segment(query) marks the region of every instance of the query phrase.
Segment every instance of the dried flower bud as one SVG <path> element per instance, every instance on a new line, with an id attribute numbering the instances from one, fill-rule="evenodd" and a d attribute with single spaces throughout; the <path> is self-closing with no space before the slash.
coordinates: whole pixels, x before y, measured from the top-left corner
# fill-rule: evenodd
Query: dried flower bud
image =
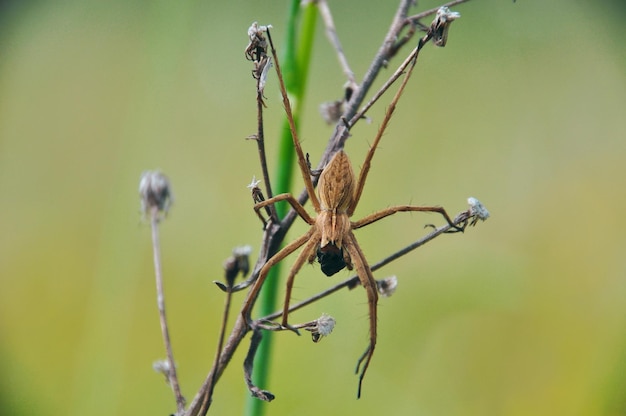
<path id="1" fill-rule="evenodd" d="M 163 359 L 155 361 L 152 365 L 153 369 L 155 372 L 163 374 L 165 376 L 165 380 L 169 385 L 170 374 L 171 370 L 170 366 L 169 361 L 168 361 L 164 359 Z"/>
<path id="2" fill-rule="evenodd" d="M 141 208 L 144 215 L 154 211 L 160 213 L 167 214 L 173 201 L 173 196 L 168 178 L 159 171 L 147 171 L 142 173 L 139 186 L 139 192 L 141 200 Z"/>
<path id="3" fill-rule="evenodd" d="M 308 323 L 302 326 L 306 330 L 312 332 L 312 340 L 316 343 L 320 341 L 322 337 L 330 335 L 330 334 L 334 328 L 336 322 L 334 318 L 326 314 L 322 314 L 322 316 L 316 320 Z"/>
<path id="4" fill-rule="evenodd" d="M 255 204 L 264 201 L 265 199 L 263 194 L 262 191 L 258 185 L 259 185 L 261 181 L 260 180 L 256 180 L 255 176 L 253 176 L 252 181 L 248 186 L 247 184 L 247 188 L 251 190 L 252 197 Z"/>
<path id="5" fill-rule="evenodd" d="M 470 207 L 469 212 L 470 216 L 474 218 L 470 224 L 475 225 L 478 220 L 485 221 L 490 215 L 489 211 L 485 207 L 480 201 L 473 197 L 471 197 L 467 200 Z"/>
<path id="6" fill-rule="evenodd" d="M 338 122 L 344 114 L 346 107 L 346 105 L 350 100 L 354 92 L 358 90 L 358 85 L 353 81 L 348 81 L 344 86 L 344 97 L 338 100 L 322 103 L 319 108 L 320 113 L 327 124 L 334 124 Z"/>
<path id="7" fill-rule="evenodd" d="M 447 41 L 448 32 L 450 24 L 455 20 L 461 17 L 460 13 L 456 12 L 452 12 L 448 7 L 443 6 L 438 9 L 436 16 L 431 25 L 429 31 L 432 35 L 433 42 L 437 46 L 443 47 L 446 45 Z"/>
<path id="8" fill-rule="evenodd" d="M 247 185 L 247 188 L 253 191 L 254 193 L 254 190 L 259 188 L 258 186 L 261 182 L 261 180 L 257 180 L 255 176 L 253 176 L 251 183 Z M 250 138 L 254 137 L 256 140 L 257 138 L 256 134 L 255 136 L 250 136 L 252 137 Z"/>
<path id="9" fill-rule="evenodd" d="M 337 123 L 340 119 L 344 112 L 345 106 L 345 100 L 335 100 L 337 101 L 326 102 L 322 103 L 319 108 L 320 113 L 325 122 L 329 125 Z"/>
<path id="10" fill-rule="evenodd" d="M 233 249 L 233 256 L 237 261 L 237 265 L 238 269 L 244 277 L 249 273 L 249 256 L 252 250 L 251 245 L 247 245 L 243 246 L 239 246 Z"/>
<path id="11" fill-rule="evenodd" d="M 249 256 L 251 252 L 251 246 L 247 245 L 234 248 L 232 254 L 224 263 L 225 275 L 225 279 L 229 288 L 233 287 L 236 276 L 240 273 L 245 277 L 249 271 Z"/>
<path id="12" fill-rule="evenodd" d="M 384 297 L 389 297 L 394 294 L 397 288 L 398 282 L 398 278 L 394 275 L 385 278 L 381 280 L 377 280 L 377 287 L 380 294 Z"/>
<path id="13" fill-rule="evenodd" d="M 273 27 L 271 25 L 263 26 L 259 26 L 257 22 L 253 22 L 249 28 L 247 32 L 249 40 L 249 43 L 245 50 L 245 55 L 248 60 L 253 61 L 260 61 L 262 57 L 267 56 L 267 42 L 265 38 L 264 34 L 268 29 Z"/>

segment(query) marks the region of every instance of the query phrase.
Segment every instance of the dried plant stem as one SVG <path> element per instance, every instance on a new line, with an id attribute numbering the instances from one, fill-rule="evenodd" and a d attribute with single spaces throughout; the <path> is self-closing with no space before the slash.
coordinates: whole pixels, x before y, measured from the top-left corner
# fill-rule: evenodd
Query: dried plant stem
<path id="1" fill-rule="evenodd" d="M 351 85 L 356 85 L 356 82 L 354 74 L 349 65 L 338 36 L 332 16 L 331 12 L 326 0 L 317 0 L 316 4 L 324 22 L 328 39 L 335 49 L 338 59 L 343 71 Z"/>
<path id="2" fill-rule="evenodd" d="M 422 46 L 417 46 L 393 74 L 376 93 L 361 110 L 352 117 L 348 123 L 348 128 L 352 127 L 356 122 L 362 118 L 365 114 L 378 100 L 399 77 L 403 74 L 407 67 L 413 63 L 413 65 Z M 424 45 L 421 42 L 420 45 Z"/>
<path id="3" fill-rule="evenodd" d="M 291 0 L 286 34 L 285 63 L 289 74 L 287 80 L 288 84 L 287 88 L 291 96 L 298 105 L 294 110 L 294 117 L 297 121 L 305 100 L 306 84 L 313 46 L 317 15 L 317 11 L 314 4 L 302 5 L 299 0 Z M 279 163 L 277 167 L 275 189 L 277 193 L 290 192 L 292 187 L 292 175 L 295 159 L 289 128 L 283 128 L 279 142 L 278 157 Z M 270 361 L 272 357 L 272 335 L 268 333 L 258 347 L 258 358 L 256 364 L 255 381 L 262 385 L 266 385 L 270 372 Z M 261 314 L 266 314 L 275 309 L 279 284 L 280 264 L 271 273 L 271 279 L 263 288 L 259 297 L 257 307 Z M 276 235 L 272 236 L 268 246 L 267 257 L 259 256 L 258 266 L 262 260 L 267 260 L 279 250 L 287 229 L 279 229 Z M 245 409 L 245 415 L 258 415 L 263 414 L 265 403 L 254 398 L 248 396 Z M 288 206 L 278 204 L 274 209 L 278 218 L 282 218 L 286 213 Z"/>
<path id="4" fill-rule="evenodd" d="M 454 0 L 437 7 L 427 10 L 411 16 L 407 17 L 406 22 L 414 22 L 434 14 L 437 12 L 440 7 L 450 7 L 470 1 L 471 0 Z"/>
<path id="5" fill-rule="evenodd" d="M 216 381 L 217 381 L 217 367 L 220 360 L 225 338 L 226 328 L 232 297 L 232 293 L 229 289 L 226 294 L 223 317 L 219 335 L 219 339 L 215 358 L 210 373 L 209 383 L 207 387 L 207 393 L 204 398 L 203 406 L 208 410 L 211 404 Z"/>
<path id="6" fill-rule="evenodd" d="M 429 32 L 419 40 L 418 44 L 394 73 L 374 95 L 362 109 L 353 116 L 347 124 L 348 128 L 352 127 L 356 122 L 362 118 L 365 114 L 378 100 L 399 77 L 409 68 L 410 72 L 414 66 L 422 47 L 428 42 L 433 35 Z"/>
<path id="7" fill-rule="evenodd" d="M 178 415 L 184 413 L 185 400 L 181 392 L 177 375 L 166 317 L 161 260 L 159 234 L 158 228 L 159 220 L 159 208 L 155 206 L 150 209 L 153 252 L 157 297 L 157 304 L 159 315 L 161 329 L 166 351 L 168 366 L 168 380 L 176 399 Z"/>
<path id="8" fill-rule="evenodd" d="M 260 163 L 265 187 L 268 199 L 273 196 L 270 178 L 268 168 L 265 148 L 263 116 L 263 110 L 264 106 L 263 99 L 263 93 L 257 87 L 257 135 L 254 137 L 257 143 Z M 278 217 L 276 207 L 272 205 L 267 208 L 268 213 L 273 221 L 278 222 Z"/>
<path id="9" fill-rule="evenodd" d="M 371 271 L 373 272 L 429 242 L 443 234 L 456 231 L 449 223 L 437 228 L 430 233 L 370 266 Z M 352 289 L 361 284 L 358 276 L 354 275 L 340 283 L 292 306 L 289 309 L 289 313 L 293 312 L 328 296 L 344 288 Z M 471 216 L 469 211 L 463 211 L 454 219 L 453 224 L 464 229 Z M 283 315 L 283 311 L 279 310 L 256 321 L 269 321 L 277 319 Z"/>

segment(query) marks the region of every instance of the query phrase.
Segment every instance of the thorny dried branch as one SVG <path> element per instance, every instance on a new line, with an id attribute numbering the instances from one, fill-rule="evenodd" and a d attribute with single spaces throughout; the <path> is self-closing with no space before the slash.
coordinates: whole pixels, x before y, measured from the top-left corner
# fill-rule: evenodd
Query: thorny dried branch
<path id="1" fill-rule="evenodd" d="M 339 61 L 347 79 L 345 93 L 336 109 L 340 116 L 335 116 L 336 127 L 320 160 L 315 171 L 321 171 L 333 154 L 342 149 L 352 127 L 365 116 L 368 110 L 418 56 L 421 49 L 431 38 L 437 46 L 445 46 L 450 22 L 459 16 L 450 12 L 442 14 L 440 8 L 409 16 L 408 11 L 414 0 L 400 0 L 399 6 L 385 38 L 360 84 L 356 81 L 344 54 L 329 10 L 324 0 L 318 0 L 320 12 L 326 24 L 328 35 L 337 52 Z M 230 334 L 224 343 L 220 340 L 214 364 L 187 411 L 181 410 L 182 395 L 176 393 L 178 414 L 193 415 L 205 415 L 212 401 L 213 389 L 237 348 L 248 332 L 252 331 L 251 344 L 244 365 L 245 379 L 251 390 L 259 397 L 270 401 L 274 395 L 255 386 L 251 383 L 252 362 L 264 329 L 275 330 L 287 329 L 271 322 L 284 312 L 281 311 L 254 321 L 251 326 L 239 313 Z M 220 337 L 222 341 L 232 293 L 256 280 L 261 269 L 276 252 L 298 214 L 294 208 L 280 221 L 272 204 L 266 208 L 266 213 L 272 220 L 267 222 L 259 252 L 259 256 L 250 276 L 244 283 L 234 284 L 234 276 L 247 273 L 248 263 L 231 258 L 225 265 L 226 284 L 218 283 L 219 287 L 228 294 Z M 254 23 L 248 32 L 249 44 L 245 51 L 245 57 L 253 62 L 253 77 L 257 82 L 258 132 L 249 137 L 257 142 L 267 198 L 272 196 L 264 148 L 262 111 L 265 106 L 264 97 L 265 84 L 272 61 L 268 53 L 264 34 L 270 26 L 260 26 Z M 477 200 L 472 199 L 468 210 L 461 212 L 451 223 L 435 229 L 423 238 L 371 266 L 372 272 L 442 234 L 465 228 L 487 218 L 488 212 Z M 426 32 L 406 59 L 380 90 L 363 106 L 366 96 L 379 73 L 400 50 L 411 41 L 418 29 Z M 291 330 L 305 329 L 311 332 L 314 342 L 328 334 L 334 325 L 334 320 L 324 317 L 317 320 L 291 326 Z M 359 279 L 355 276 L 311 298 L 290 307 L 289 311 L 296 310 L 344 288 L 353 288 L 359 284 Z M 377 281 L 378 290 L 383 295 L 392 293 L 397 283 L 393 277 Z M 254 178 L 250 186 L 255 204 L 266 199 Z M 169 350 L 166 368 L 171 382 L 175 366 Z M 303 205 L 312 193 L 310 188 L 299 195 L 298 202 Z M 423 25 L 419 20 L 437 13 L 437 17 L 430 26 Z M 444 6 L 453 6 L 470 0 L 454 0 Z M 247 296 L 245 302 L 255 302 Z M 318 178 L 313 175 L 314 185 Z"/>

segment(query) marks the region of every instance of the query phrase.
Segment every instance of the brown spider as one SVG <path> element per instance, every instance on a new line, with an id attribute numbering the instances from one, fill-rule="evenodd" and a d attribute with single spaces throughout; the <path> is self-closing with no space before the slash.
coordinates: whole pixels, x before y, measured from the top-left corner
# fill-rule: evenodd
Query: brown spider
<path id="1" fill-rule="evenodd" d="M 377 339 L 377 311 L 378 291 L 377 284 L 366 258 L 358 243 L 353 231 L 398 212 L 426 211 L 440 213 L 455 230 L 463 231 L 455 225 L 443 208 L 435 206 L 421 206 L 403 205 L 386 208 L 357 221 L 350 220 L 359 202 L 366 180 L 372 158 L 415 64 L 415 58 L 409 67 L 400 86 L 387 110 L 381 126 L 367 154 L 358 178 L 355 175 L 347 155 L 343 150 L 337 151 L 320 174 L 317 195 L 311 178 L 311 173 L 308 161 L 303 152 L 297 135 L 289 101 L 281 74 L 278 60 L 268 30 L 268 36 L 273 55 L 284 105 L 291 131 L 301 173 L 316 216 L 310 216 L 303 206 L 290 194 L 280 194 L 256 204 L 254 209 L 261 219 L 260 210 L 279 201 L 287 201 L 311 228 L 304 234 L 287 245 L 267 261 L 261 269 L 242 310 L 243 318 L 250 322 L 250 313 L 255 299 L 271 268 L 293 252 L 302 247 L 288 275 L 282 317 L 282 328 L 293 329 L 288 323 L 288 316 L 291 294 L 295 277 L 305 262 L 312 263 L 318 258 L 326 274 L 330 275 L 340 270 L 345 266 L 350 270 L 355 268 L 361 284 L 367 292 L 369 311 L 369 345 L 358 361 L 356 371 L 359 375 L 358 396 L 360 398 L 362 381 L 372 358 Z"/>

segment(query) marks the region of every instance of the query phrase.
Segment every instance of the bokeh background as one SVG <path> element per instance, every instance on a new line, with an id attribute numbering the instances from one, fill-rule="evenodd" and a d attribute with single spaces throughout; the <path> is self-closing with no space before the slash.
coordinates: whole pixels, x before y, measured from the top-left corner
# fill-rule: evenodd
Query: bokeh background
<path id="1" fill-rule="evenodd" d="M 361 289 L 343 292 L 294 315 L 294 321 L 310 320 L 327 311 L 338 320 L 334 334 L 319 344 L 286 333 L 277 336 L 269 388 L 278 398 L 268 406 L 268 415 L 360 414 L 367 415 L 626 415 L 626 242 L 624 223 L 626 192 L 626 8 L 622 1 L 519 1 L 487 0 L 457 6 L 463 17 L 452 25 L 447 48 L 426 47 L 406 93 L 377 153 L 357 217 L 396 203 L 440 204 L 454 214 L 465 209 L 467 196 L 479 197 L 493 217 L 462 235 L 446 235 L 381 270 L 376 276 L 398 275 L 398 292 L 380 302 L 378 347 L 364 384 L 364 397 L 357 401 L 354 366 L 367 341 L 367 298 Z M 222 278 L 222 263 L 235 245 L 250 244 L 257 254 L 262 230 L 245 186 L 260 173 L 255 144 L 243 139 L 256 131 L 254 83 L 243 55 L 249 23 L 271 24 L 280 50 L 287 11 L 286 1 L 42 1 L 0 3 L 0 411 L 7 415 L 83 415 L 168 414 L 175 410 L 172 392 L 150 365 L 164 355 L 157 315 L 149 227 L 140 221 L 137 185 L 142 170 L 160 168 L 170 177 L 177 200 L 161 231 L 167 306 L 183 392 L 190 400 L 207 373 L 214 353 L 224 295 L 210 282 Z M 346 54 L 359 80 L 378 47 L 395 10 L 397 2 L 330 1 Z M 318 114 L 318 104 L 338 98 L 345 80 L 319 23 L 302 126 L 303 146 L 316 162 L 331 131 Z M 425 223 L 441 221 L 436 216 L 402 214 L 358 232 L 364 251 L 373 262 L 423 235 Z M 241 414 L 246 394 L 239 351 L 217 387 L 214 414 Z M 275 142 L 283 116 L 274 75 L 268 84 L 266 122 L 271 169 L 275 171 Z M 355 128 L 346 148 L 358 168 L 381 118 L 382 105 L 371 114 L 372 122 Z M 316 265 L 304 268 L 293 295 L 299 300 L 348 276 L 346 271 L 328 280 Z M 440 3 L 423 1 L 418 9 L 434 7 Z M 305 229 L 298 223 L 290 237 Z"/>

